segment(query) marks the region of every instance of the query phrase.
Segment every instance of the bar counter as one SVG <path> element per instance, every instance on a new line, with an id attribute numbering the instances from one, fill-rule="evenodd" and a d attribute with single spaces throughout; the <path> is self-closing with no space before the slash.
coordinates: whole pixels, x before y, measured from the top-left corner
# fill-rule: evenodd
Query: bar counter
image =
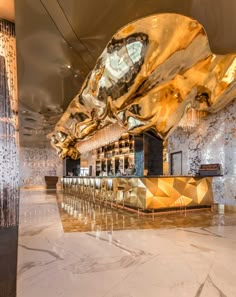
<path id="1" fill-rule="evenodd" d="M 114 205 L 136 209 L 149 210 L 165 210 L 182 207 L 195 207 L 210 206 L 213 204 L 212 181 L 212 177 L 178 176 L 146 176 L 142 177 L 132 176 L 123 176 L 119 177 L 63 177 L 62 180 L 63 189 L 66 194 L 71 194 L 83 199 L 107 203 Z"/>

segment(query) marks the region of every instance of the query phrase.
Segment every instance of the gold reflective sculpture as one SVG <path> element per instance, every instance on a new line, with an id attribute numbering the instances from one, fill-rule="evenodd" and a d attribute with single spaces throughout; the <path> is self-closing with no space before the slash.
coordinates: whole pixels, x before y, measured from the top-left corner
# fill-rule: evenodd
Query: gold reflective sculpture
<path id="1" fill-rule="evenodd" d="M 63 158 L 68 155 L 74 158 L 79 158 L 79 152 L 75 146 L 82 140 L 87 139 L 106 126 L 117 123 L 123 127 L 130 133 L 140 133 L 151 128 L 160 138 L 165 139 L 173 132 L 189 107 L 193 107 L 200 111 L 217 112 L 234 99 L 236 93 L 235 82 L 236 54 L 216 55 L 211 52 L 205 30 L 197 21 L 185 16 L 167 13 L 154 15 L 137 20 L 120 29 L 113 37 L 99 58 L 94 68 L 88 76 L 79 93 L 73 100 L 55 127 L 54 131 L 50 135 L 52 145 L 57 149 L 59 156 Z"/>

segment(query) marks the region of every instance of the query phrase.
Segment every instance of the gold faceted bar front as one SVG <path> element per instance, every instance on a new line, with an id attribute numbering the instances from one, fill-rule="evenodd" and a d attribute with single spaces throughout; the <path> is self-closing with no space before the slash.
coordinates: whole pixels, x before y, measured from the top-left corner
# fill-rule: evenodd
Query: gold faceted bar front
<path id="1" fill-rule="evenodd" d="M 126 177 L 122 178 L 102 177 L 66 177 L 62 179 L 63 187 L 65 193 L 69 193 L 83 199 L 107 203 L 114 203 L 114 204 L 137 209 L 169 209 L 179 207 L 208 206 L 213 205 L 212 177 L 202 177 L 177 176 L 173 177 Z"/>

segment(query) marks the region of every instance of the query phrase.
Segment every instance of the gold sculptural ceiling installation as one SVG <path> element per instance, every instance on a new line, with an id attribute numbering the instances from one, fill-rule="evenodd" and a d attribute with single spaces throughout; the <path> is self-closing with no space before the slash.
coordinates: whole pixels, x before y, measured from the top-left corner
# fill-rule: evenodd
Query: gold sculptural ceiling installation
<path id="1" fill-rule="evenodd" d="M 137 134 L 152 129 L 163 141 L 174 131 L 189 108 L 194 108 L 199 111 L 210 112 L 217 112 L 235 98 L 236 92 L 235 82 L 236 54 L 216 55 L 211 52 L 207 36 L 203 26 L 195 20 L 182 15 L 166 13 L 148 16 L 133 22 L 120 29 L 112 38 L 97 61 L 95 66 L 88 76 L 79 93 L 73 100 L 49 136 L 53 145 L 61 158 L 69 156 L 75 159 L 80 156 L 80 145 L 86 146 L 95 137 L 97 132 L 102 130 L 106 127 L 108 133 L 112 134 L 113 128 L 122 132 Z"/>

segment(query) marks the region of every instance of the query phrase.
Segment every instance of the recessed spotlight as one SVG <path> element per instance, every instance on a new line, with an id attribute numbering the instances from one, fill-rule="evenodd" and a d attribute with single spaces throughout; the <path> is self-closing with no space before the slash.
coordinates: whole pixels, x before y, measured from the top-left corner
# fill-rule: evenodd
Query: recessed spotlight
<path id="1" fill-rule="evenodd" d="M 29 114 L 29 111 L 25 110 L 22 110 L 21 113 L 24 114 Z"/>
<path id="2" fill-rule="evenodd" d="M 70 70 L 71 66 L 72 65 L 67 65 L 67 69 L 68 67 Z"/>
<path id="3" fill-rule="evenodd" d="M 35 130 L 33 128 L 29 127 L 22 127 L 25 129 L 30 131 Z"/>
<path id="4" fill-rule="evenodd" d="M 24 136 L 32 136 L 32 134 L 27 133 L 23 133 Z"/>
<path id="5" fill-rule="evenodd" d="M 36 122 L 36 120 L 32 118 L 25 118 L 25 121 L 32 122 Z"/>

